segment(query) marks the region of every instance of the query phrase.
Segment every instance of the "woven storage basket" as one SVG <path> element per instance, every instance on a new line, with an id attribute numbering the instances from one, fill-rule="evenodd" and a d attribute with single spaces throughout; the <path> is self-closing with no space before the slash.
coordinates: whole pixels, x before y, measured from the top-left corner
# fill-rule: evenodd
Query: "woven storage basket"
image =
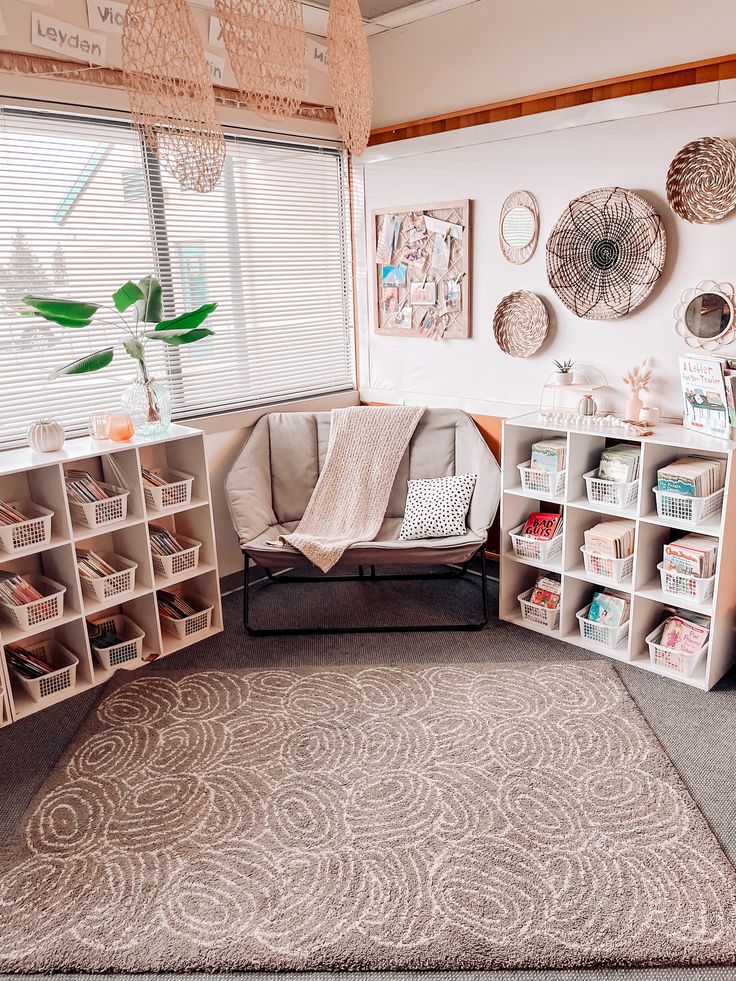
<path id="1" fill-rule="evenodd" d="M 211 624 L 211 618 L 214 607 L 198 597 L 187 595 L 183 597 L 197 612 L 191 616 L 181 619 L 174 619 L 163 616 L 159 616 L 163 630 L 181 640 L 186 640 L 197 634 L 209 629 Z"/>
<path id="2" fill-rule="evenodd" d="M 494 336 L 500 349 L 511 356 L 521 358 L 529 357 L 537 351 L 547 336 L 549 325 L 549 317 L 546 307 L 539 297 L 529 291 L 519 291 L 506 295 L 499 303 L 494 314 L 493 325 Z"/>
<path id="3" fill-rule="evenodd" d="M 517 597 L 520 605 L 522 619 L 527 623 L 532 623 L 545 628 L 551 633 L 557 630 L 559 625 L 560 613 L 560 606 L 554 609 L 532 604 L 529 600 L 533 591 L 533 587 Z"/>
<path id="4" fill-rule="evenodd" d="M 612 626 L 588 619 L 590 604 L 576 614 L 582 639 L 599 645 L 613 651 L 623 643 L 628 634 L 630 620 L 618 626 Z"/>
<path id="5" fill-rule="evenodd" d="M 666 518 L 689 524 L 696 525 L 705 519 L 713 516 L 721 511 L 724 493 L 723 488 L 705 497 L 692 497 L 671 492 L 664 492 L 655 487 L 653 491 L 657 502 L 657 511 L 660 517 Z"/>
<path id="6" fill-rule="evenodd" d="M 77 657 L 62 644 L 52 639 L 32 644 L 22 645 L 24 650 L 54 666 L 55 670 L 38 678 L 32 679 L 27 678 L 13 667 L 9 665 L 9 669 L 17 681 L 35 702 L 40 702 L 58 693 L 74 687 L 76 680 L 76 670 L 79 662 Z"/>
<path id="7" fill-rule="evenodd" d="M 692 655 L 679 651 L 674 650 L 659 643 L 664 627 L 664 622 L 645 638 L 649 647 L 651 664 L 658 669 L 690 677 L 702 661 L 707 651 L 707 642 L 699 651 Z"/>
<path id="8" fill-rule="evenodd" d="M 116 486 L 100 482 L 100 486 L 111 495 L 103 500 L 89 503 L 80 503 L 69 499 L 69 505 L 73 520 L 89 528 L 95 528 L 115 522 L 125 520 L 127 516 L 127 503 L 129 492 Z"/>
<path id="9" fill-rule="evenodd" d="M 0 610 L 4 618 L 22 631 L 28 631 L 42 624 L 50 623 L 63 618 L 65 586 L 43 576 L 34 574 L 24 575 L 24 579 L 40 593 L 42 598 L 20 606 L 14 606 L 0 596 Z"/>
<path id="10" fill-rule="evenodd" d="M 621 483 L 599 478 L 597 469 L 584 474 L 588 499 L 590 503 L 597 504 L 612 508 L 623 509 L 633 504 L 637 497 L 639 484 L 639 480 L 625 483 Z"/>
<path id="11" fill-rule="evenodd" d="M 586 573 L 612 582 L 619 583 L 630 578 L 633 570 L 634 554 L 621 558 L 616 558 L 592 552 L 581 546 Z"/>
<path id="12" fill-rule="evenodd" d="M 523 536 L 521 532 L 524 527 L 524 522 L 509 532 L 514 552 L 519 558 L 530 559 L 542 563 L 549 563 L 560 555 L 562 547 L 563 536 L 561 531 L 549 540 L 540 540 Z"/>
<path id="13" fill-rule="evenodd" d="M 100 616 L 88 619 L 88 623 L 98 627 L 101 631 L 114 630 L 120 639 L 120 643 L 104 648 L 94 646 L 94 637 L 90 635 L 90 645 L 95 658 L 106 671 L 121 665 L 141 658 L 144 631 L 125 615 L 119 614 L 113 615 L 105 614 Z"/>
<path id="14" fill-rule="evenodd" d="M 168 481 L 164 486 L 156 487 L 150 487 L 144 482 L 144 493 L 147 506 L 156 511 L 166 510 L 175 507 L 188 505 L 191 501 L 192 488 L 194 477 L 188 474 L 167 468 L 151 468 L 151 472 Z"/>
<path id="15" fill-rule="evenodd" d="M 666 191 L 669 204 L 680 217 L 691 223 L 704 223 L 717 221 L 731 212 L 736 206 L 736 148 L 727 140 L 717 137 L 703 137 L 684 146 L 671 162 L 667 176 Z"/>
<path id="16" fill-rule="evenodd" d="M 161 556 L 151 553 L 155 572 L 168 578 L 172 578 L 197 568 L 199 563 L 199 554 L 202 543 L 177 534 L 172 535 L 180 545 L 184 546 L 183 550 L 174 554 Z"/>
<path id="17" fill-rule="evenodd" d="M 526 492 L 544 494 L 551 498 L 563 496 L 565 492 L 566 478 L 566 470 L 553 472 L 532 469 L 530 465 L 531 461 L 518 465 L 522 489 Z"/>
<path id="18" fill-rule="evenodd" d="M 704 603 L 712 598 L 714 589 L 715 575 L 708 578 L 698 578 L 678 573 L 673 571 L 665 570 L 663 563 L 659 563 L 657 567 L 660 573 L 662 592 L 675 597 L 689 599 L 697 603 Z"/>
<path id="19" fill-rule="evenodd" d="M 31 547 L 48 543 L 51 538 L 51 524 L 53 512 L 30 501 L 24 502 L 9 502 L 10 506 L 28 516 L 28 520 L 8 525 L 0 525 L 0 542 L 4 550 L 10 554 Z"/>
<path id="20" fill-rule="evenodd" d="M 137 563 L 109 552 L 98 551 L 95 553 L 117 571 L 114 574 L 96 579 L 90 579 L 80 574 L 80 580 L 83 592 L 87 596 L 102 602 L 115 599 L 116 601 L 134 592 L 136 571 L 138 567 Z"/>

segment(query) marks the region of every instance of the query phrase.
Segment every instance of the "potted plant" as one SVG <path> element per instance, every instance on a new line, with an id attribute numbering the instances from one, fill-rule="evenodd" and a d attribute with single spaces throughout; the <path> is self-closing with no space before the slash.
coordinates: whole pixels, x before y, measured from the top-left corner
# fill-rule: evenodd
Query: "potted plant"
<path id="1" fill-rule="evenodd" d="M 146 346 L 151 341 L 177 347 L 195 342 L 214 333 L 201 325 L 217 307 L 217 303 L 206 303 L 196 309 L 168 319 L 163 318 L 162 293 L 161 283 L 154 277 L 147 276 L 137 282 L 127 281 L 112 296 L 113 306 L 73 300 L 27 295 L 21 299 L 29 309 L 22 311 L 23 315 L 40 317 L 64 327 L 75 329 L 88 327 L 95 321 L 116 327 L 129 336 L 122 339 L 122 349 L 137 363 L 137 379 L 123 392 L 122 406 L 132 417 L 137 433 L 144 436 L 161 435 L 168 430 L 171 419 L 171 397 L 167 388 L 151 377 L 146 360 Z M 115 346 L 110 346 L 56 369 L 49 377 L 73 376 L 98 371 L 108 366 L 114 358 Z"/>
<path id="2" fill-rule="evenodd" d="M 554 384 L 561 385 L 569 385 L 573 383 L 573 370 L 575 363 L 572 359 L 563 361 L 553 360 L 556 370 L 553 375 Z"/>

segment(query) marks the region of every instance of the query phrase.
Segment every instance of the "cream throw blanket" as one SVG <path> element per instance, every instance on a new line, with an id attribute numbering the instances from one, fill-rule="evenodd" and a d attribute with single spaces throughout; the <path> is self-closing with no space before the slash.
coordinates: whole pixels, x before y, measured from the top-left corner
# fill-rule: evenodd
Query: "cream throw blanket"
<path id="1" fill-rule="evenodd" d="M 389 498 L 399 464 L 424 411 L 423 407 L 404 406 L 390 407 L 356 407 L 332 410 L 330 433 L 325 463 L 301 521 L 293 533 L 280 537 L 280 542 L 292 545 L 325 573 L 339 561 L 346 549 L 357 542 L 374 540 L 384 520 Z"/>

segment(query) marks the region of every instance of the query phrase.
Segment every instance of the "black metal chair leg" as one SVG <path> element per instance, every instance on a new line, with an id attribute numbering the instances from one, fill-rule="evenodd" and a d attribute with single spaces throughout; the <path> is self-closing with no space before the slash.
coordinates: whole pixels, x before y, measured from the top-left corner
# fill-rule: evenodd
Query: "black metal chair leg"
<path id="1" fill-rule="evenodd" d="M 243 601 L 243 624 L 246 631 L 250 633 L 249 620 L 249 596 L 250 574 L 250 560 L 248 555 L 244 553 L 243 584 L 243 590 L 244 594 Z"/>

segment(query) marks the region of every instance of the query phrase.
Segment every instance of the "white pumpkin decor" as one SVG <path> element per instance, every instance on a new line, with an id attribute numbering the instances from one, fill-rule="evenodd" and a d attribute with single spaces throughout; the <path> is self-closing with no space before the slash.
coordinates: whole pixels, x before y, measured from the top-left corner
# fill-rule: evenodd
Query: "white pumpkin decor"
<path id="1" fill-rule="evenodd" d="M 29 444 L 34 451 L 46 453 L 54 452 L 60 449 L 65 441 L 64 429 L 59 421 L 47 419 L 42 419 L 31 424 L 28 429 L 27 436 Z"/>

